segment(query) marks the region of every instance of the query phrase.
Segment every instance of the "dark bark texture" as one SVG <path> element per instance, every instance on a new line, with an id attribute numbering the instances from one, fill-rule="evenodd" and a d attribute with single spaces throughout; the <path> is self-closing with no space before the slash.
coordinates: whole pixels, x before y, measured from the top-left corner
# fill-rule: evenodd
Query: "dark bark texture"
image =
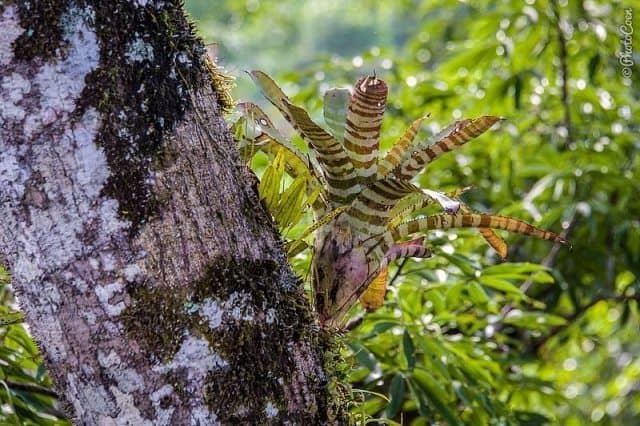
<path id="1" fill-rule="evenodd" d="M 222 78 L 205 58 L 203 47 L 186 20 L 180 2 L 143 0 L 114 2 L 51 0 L 0 2 L 0 258 L 12 276 L 12 283 L 68 413 L 76 424 L 125 425 L 333 423 L 344 421 L 342 409 L 330 393 L 323 359 L 328 340 L 318 328 L 301 285 L 287 265 L 276 229 L 256 196 L 255 178 L 241 161 L 221 115 L 226 104 Z"/>

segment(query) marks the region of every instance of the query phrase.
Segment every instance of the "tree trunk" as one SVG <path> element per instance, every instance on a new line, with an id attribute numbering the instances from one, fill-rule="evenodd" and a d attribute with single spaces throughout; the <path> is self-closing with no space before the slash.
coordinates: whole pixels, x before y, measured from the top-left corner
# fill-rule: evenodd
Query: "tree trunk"
<path id="1" fill-rule="evenodd" d="M 0 255 L 12 277 L 12 285 L 67 411 L 77 424 L 132 424 L 324 423 L 343 420 L 344 410 L 328 390 L 323 354 L 329 339 L 320 333 L 301 285 L 287 265 L 276 229 L 256 196 L 255 178 L 240 160 L 221 114 L 225 96 L 220 77 L 205 59 L 202 45 L 185 19 L 180 1 L 141 0 L 116 2 L 51 0 L 36 2 L 10 1 L 0 6 Z"/>

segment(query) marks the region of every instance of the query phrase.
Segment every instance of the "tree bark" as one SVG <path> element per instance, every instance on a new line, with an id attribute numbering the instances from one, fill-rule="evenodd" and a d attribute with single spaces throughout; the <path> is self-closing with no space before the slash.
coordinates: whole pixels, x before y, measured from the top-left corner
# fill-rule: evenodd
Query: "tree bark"
<path id="1" fill-rule="evenodd" d="M 140 424 L 325 423 L 344 421 L 344 409 L 328 389 L 331 378 L 324 368 L 324 352 L 331 339 L 320 333 L 301 284 L 288 267 L 276 229 L 257 197 L 254 175 L 242 164 L 221 114 L 223 90 L 216 82 L 216 71 L 206 64 L 203 47 L 185 18 L 180 1 L 92 1 L 51 0 L 36 2 L 9 1 L 0 6 L 0 256 L 12 276 L 12 283 L 66 410 L 78 425 Z"/>

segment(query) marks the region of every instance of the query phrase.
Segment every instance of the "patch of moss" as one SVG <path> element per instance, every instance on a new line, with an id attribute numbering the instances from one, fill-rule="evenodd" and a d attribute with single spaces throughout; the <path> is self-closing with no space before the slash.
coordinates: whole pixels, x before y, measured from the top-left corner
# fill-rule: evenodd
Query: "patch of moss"
<path id="1" fill-rule="evenodd" d="M 60 19 L 62 14 L 69 6 L 69 2 L 61 1 L 57 2 L 39 1 L 18 1 L 17 4 L 20 17 L 20 24 L 26 31 L 14 41 L 14 53 L 17 60 L 29 61 L 39 57 L 46 59 L 55 56 L 57 49 L 63 48 L 63 36 L 60 26 Z"/>
<path id="2" fill-rule="evenodd" d="M 346 341 L 342 334 L 332 333 L 328 330 L 323 330 L 321 337 L 324 359 L 323 367 L 328 380 L 326 385 L 328 391 L 324 409 L 327 414 L 327 422 L 337 424 L 353 424 L 349 410 L 349 407 L 355 403 L 355 397 L 352 391 L 352 388 L 348 381 L 348 376 L 352 366 L 345 362 Z"/>
<path id="3" fill-rule="evenodd" d="M 142 287 L 129 288 L 129 294 L 132 300 L 131 305 L 119 316 L 131 338 L 147 351 L 163 361 L 169 361 L 178 350 L 183 339 L 193 320 L 184 310 L 185 293 L 178 291 L 168 291 L 164 289 L 150 289 Z"/>
<path id="4" fill-rule="evenodd" d="M 227 261 L 213 263 L 197 287 L 203 292 L 214 287 L 217 298 L 227 300 L 233 293 L 240 292 L 251 295 L 251 304 L 264 312 L 269 306 L 277 310 L 277 321 L 270 323 L 264 320 L 238 321 L 228 327 L 212 330 L 205 328 L 200 330 L 208 339 L 212 346 L 229 364 L 227 368 L 208 374 L 205 398 L 211 407 L 223 416 L 219 420 L 224 423 L 244 422 L 262 424 L 269 421 L 264 410 L 243 410 L 244 406 L 254 408 L 255 401 L 269 400 L 283 412 L 285 403 L 282 384 L 278 382 L 278 377 L 288 378 L 296 367 L 291 352 L 284 342 L 295 342 L 303 337 L 301 324 L 309 324 L 312 320 L 308 307 L 301 293 L 283 291 L 277 266 L 273 261 L 249 262 L 245 260 Z"/>
<path id="5" fill-rule="evenodd" d="M 209 58 L 207 58 L 205 64 L 214 90 L 218 96 L 218 103 L 221 108 L 222 112 L 227 113 L 233 110 L 235 103 L 231 95 L 231 90 L 233 86 L 234 77 L 228 75 Z"/>

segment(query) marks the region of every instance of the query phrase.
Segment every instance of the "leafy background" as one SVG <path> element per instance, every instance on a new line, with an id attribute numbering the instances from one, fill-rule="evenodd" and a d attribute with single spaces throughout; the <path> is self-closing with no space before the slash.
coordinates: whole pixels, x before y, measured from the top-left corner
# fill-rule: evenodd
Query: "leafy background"
<path id="1" fill-rule="evenodd" d="M 393 424 L 508 424 L 623 425 L 640 424 L 640 351 L 638 302 L 640 298 L 640 189 L 639 54 L 630 79 L 624 79 L 617 54 L 621 49 L 620 26 L 632 1 L 480 1 L 472 2 L 399 0 L 392 2 L 357 1 L 227 0 L 188 0 L 185 5 L 225 69 L 238 78 L 235 97 L 265 104 L 242 71 L 258 68 L 272 75 L 295 102 L 320 117 L 322 93 L 329 87 L 347 85 L 373 70 L 390 85 L 390 100 L 383 127 L 383 148 L 387 148 L 415 118 L 432 113 L 421 134 L 425 137 L 457 119 L 488 114 L 506 117 L 502 125 L 456 152 L 440 159 L 417 179 L 423 187 L 443 191 L 474 185 L 464 198 L 473 210 L 511 215 L 564 234 L 573 242 L 571 251 L 542 241 L 506 234 L 510 257 L 503 263 L 474 231 L 434 232 L 428 238 L 438 256 L 428 260 L 400 262 L 390 270 L 392 284 L 384 308 L 365 316 L 356 308 L 351 314 L 359 323 L 345 337 L 353 393 L 362 403 L 353 405 L 353 420 Z M 14 324 L 1 328 L 0 371 L 1 421 L 10 424 L 57 424 L 49 382 L 24 325 Z M 0 277 L 2 314 L 16 310 L 6 276 Z M 310 257 L 308 251 L 292 260 L 294 267 L 305 277 Z M 639 9 L 630 11 L 634 21 L 633 48 L 638 52 L 640 25 Z M 312 219 L 305 218 L 298 225 L 282 230 L 286 237 L 295 238 Z M 257 155 L 252 164 L 261 175 L 268 159 Z"/>

